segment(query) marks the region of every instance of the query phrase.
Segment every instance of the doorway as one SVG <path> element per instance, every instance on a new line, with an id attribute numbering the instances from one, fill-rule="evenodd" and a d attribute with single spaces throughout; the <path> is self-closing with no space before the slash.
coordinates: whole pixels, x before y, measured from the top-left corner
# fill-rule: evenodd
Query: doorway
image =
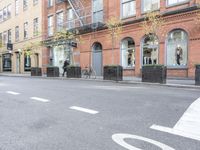
<path id="1" fill-rule="evenodd" d="M 92 50 L 92 66 L 95 71 L 97 76 L 102 76 L 102 45 L 99 43 L 94 43 Z"/>

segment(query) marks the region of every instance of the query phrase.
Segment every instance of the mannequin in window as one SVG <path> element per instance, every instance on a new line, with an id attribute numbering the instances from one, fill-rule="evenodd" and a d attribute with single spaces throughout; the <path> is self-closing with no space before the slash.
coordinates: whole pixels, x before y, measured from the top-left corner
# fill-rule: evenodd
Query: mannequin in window
<path id="1" fill-rule="evenodd" d="M 157 64 L 157 49 L 155 48 L 153 48 L 151 52 L 151 56 L 152 64 Z"/>
<path id="2" fill-rule="evenodd" d="M 129 53 L 128 56 L 128 66 L 132 66 L 132 53 Z"/>
<path id="3" fill-rule="evenodd" d="M 175 52 L 176 62 L 179 66 L 181 63 L 180 62 L 182 59 L 182 47 L 181 49 L 180 45 L 178 45 Z"/>

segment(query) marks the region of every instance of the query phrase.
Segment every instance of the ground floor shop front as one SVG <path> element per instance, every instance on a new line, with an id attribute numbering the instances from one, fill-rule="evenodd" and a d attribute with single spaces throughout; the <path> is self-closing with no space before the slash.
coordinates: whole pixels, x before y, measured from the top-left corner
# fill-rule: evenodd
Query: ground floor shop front
<path id="1" fill-rule="evenodd" d="M 95 71 L 101 76 L 103 71 L 103 66 L 108 65 L 113 65 L 117 64 L 123 66 L 124 74 L 126 76 L 141 76 L 141 69 L 143 65 L 149 65 L 153 64 L 157 65 L 161 64 L 167 66 L 167 73 L 168 77 L 189 77 L 193 78 L 195 74 L 195 65 L 200 63 L 200 29 L 196 26 L 198 26 L 195 21 L 195 13 L 191 13 L 189 14 L 182 14 L 173 17 L 175 18 L 179 17 L 181 19 L 166 18 L 166 22 L 163 26 L 162 31 L 155 35 L 145 35 L 142 29 L 140 24 L 129 24 L 123 27 L 122 32 L 119 37 L 115 39 L 113 48 L 112 45 L 112 39 L 109 35 L 109 32 L 106 30 L 101 30 L 97 32 L 89 33 L 82 36 L 83 42 L 85 44 L 79 44 L 80 56 L 80 63 L 82 67 L 88 66 L 92 66 Z"/>

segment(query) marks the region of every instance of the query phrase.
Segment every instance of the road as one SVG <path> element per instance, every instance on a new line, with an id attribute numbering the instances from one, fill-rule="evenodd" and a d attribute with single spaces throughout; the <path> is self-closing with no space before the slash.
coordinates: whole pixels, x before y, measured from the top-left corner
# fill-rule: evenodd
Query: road
<path id="1" fill-rule="evenodd" d="M 142 85 L 130 85 L 107 82 L 75 80 L 55 80 L 34 78 L 12 77 L 1 77 L 0 78 L 0 150 L 135 150 L 139 149 L 146 150 L 170 149 L 168 148 L 159 148 L 162 144 L 176 150 L 200 150 L 200 141 L 198 136 L 200 132 L 190 134 L 186 131 L 175 132 L 174 129 L 171 133 L 151 128 L 155 124 L 162 128 L 166 127 L 170 129 L 175 128 L 178 121 L 183 125 L 181 118 L 190 106 L 194 102 L 200 97 L 200 91 L 194 89 L 165 87 Z M 198 125 L 199 121 L 197 117 L 193 125 Z M 193 131 L 199 131 L 200 126 L 192 130 Z M 196 139 L 193 138 L 195 135 Z"/>

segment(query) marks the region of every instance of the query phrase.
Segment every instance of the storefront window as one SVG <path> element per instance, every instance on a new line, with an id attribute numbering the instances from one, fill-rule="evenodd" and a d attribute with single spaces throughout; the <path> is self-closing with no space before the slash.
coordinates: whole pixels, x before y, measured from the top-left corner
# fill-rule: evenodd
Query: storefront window
<path id="1" fill-rule="evenodd" d="M 154 35 L 148 35 L 150 36 L 146 36 L 143 42 L 143 65 L 150 64 L 158 64 L 158 40 L 156 36 Z"/>
<path id="2" fill-rule="evenodd" d="M 11 59 L 11 54 L 4 54 L 3 57 L 3 71 L 12 71 L 11 66 L 12 68 Z"/>
<path id="3" fill-rule="evenodd" d="M 30 71 L 31 69 L 31 59 L 29 55 L 25 55 L 24 58 L 24 71 Z"/>
<path id="4" fill-rule="evenodd" d="M 126 68 L 129 67 L 134 67 L 135 65 L 135 44 L 132 38 L 124 38 L 126 39 L 122 40 L 121 50 L 122 56 L 121 60 L 122 62 L 122 66 Z"/>
<path id="5" fill-rule="evenodd" d="M 176 67 L 183 67 L 187 65 L 188 49 L 188 38 L 186 32 L 182 30 L 175 30 L 171 32 L 170 32 L 168 36 L 167 47 L 167 66 Z"/>
<path id="6" fill-rule="evenodd" d="M 50 55 L 52 56 L 50 56 L 51 58 L 51 62 L 53 66 L 55 66 L 59 67 L 60 72 L 62 72 L 63 67 L 62 69 L 65 60 L 68 60 L 70 63 L 70 65 L 72 61 L 71 52 L 68 46 L 61 45 L 59 46 L 52 47 Z"/>

